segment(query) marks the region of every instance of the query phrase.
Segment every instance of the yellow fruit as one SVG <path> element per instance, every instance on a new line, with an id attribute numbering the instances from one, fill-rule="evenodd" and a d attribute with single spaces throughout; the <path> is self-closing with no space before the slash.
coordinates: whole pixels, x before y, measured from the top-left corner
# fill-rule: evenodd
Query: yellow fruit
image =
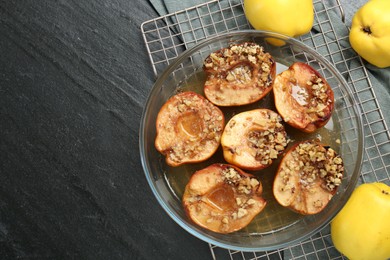
<path id="1" fill-rule="evenodd" d="M 292 37 L 300 36 L 309 32 L 313 25 L 314 17 L 313 4 L 312 0 L 244 0 L 244 8 L 245 14 L 248 20 L 253 27 L 258 30 L 265 30 L 280 33 Z M 283 45 L 284 42 L 274 39 L 270 40 L 270 42 L 276 45 Z"/>
<path id="2" fill-rule="evenodd" d="M 331 223 L 331 236 L 335 247 L 343 254 L 352 260 L 385 260 L 390 258 L 390 187 L 383 183 L 365 183 L 355 189 L 347 203 L 337 215 Z"/>
<path id="3" fill-rule="evenodd" d="M 370 63 L 380 68 L 382 68 L 390 66 L 390 0 L 371 0 L 361 7 L 355 14 L 353 18 L 349 37 L 352 48 L 363 58 Z"/>

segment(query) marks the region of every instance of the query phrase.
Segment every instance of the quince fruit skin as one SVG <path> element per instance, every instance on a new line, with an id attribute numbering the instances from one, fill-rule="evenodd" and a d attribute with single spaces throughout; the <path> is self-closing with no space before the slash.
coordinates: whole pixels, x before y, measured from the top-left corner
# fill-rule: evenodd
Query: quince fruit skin
<path id="1" fill-rule="evenodd" d="M 384 68 L 390 66 L 390 0 L 371 0 L 361 7 L 354 15 L 349 36 L 350 43 L 353 49 L 364 59 L 368 62 L 380 68 Z"/>
<path id="2" fill-rule="evenodd" d="M 314 20 L 314 12 L 312 0 L 244 0 L 244 11 L 247 19 L 254 29 L 275 32 L 292 37 L 296 37 L 308 33 L 312 28 Z M 272 44 L 278 46 L 285 45 L 284 41 L 279 40 L 272 38 L 267 40 Z"/>
<path id="3" fill-rule="evenodd" d="M 331 236 L 333 243 L 337 250 L 352 260 L 385 260 L 390 258 L 390 186 L 379 182 L 361 184 L 355 189 L 346 204 L 331 222 Z"/>

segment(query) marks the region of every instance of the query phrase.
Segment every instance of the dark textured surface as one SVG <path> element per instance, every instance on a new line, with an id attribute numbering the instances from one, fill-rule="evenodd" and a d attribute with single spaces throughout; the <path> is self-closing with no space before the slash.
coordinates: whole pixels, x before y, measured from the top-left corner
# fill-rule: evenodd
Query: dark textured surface
<path id="1" fill-rule="evenodd" d="M 100 0 L 94 1 L 39 0 L 21 1 L 0 0 L 0 244 L 0 259 L 209 259 L 211 255 L 207 244 L 191 236 L 170 219 L 156 201 L 145 179 L 140 162 L 138 147 L 138 131 L 143 105 L 154 80 L 153 74 L 140 29 L 141 22 L 158 16 L 147 1 Z"/>

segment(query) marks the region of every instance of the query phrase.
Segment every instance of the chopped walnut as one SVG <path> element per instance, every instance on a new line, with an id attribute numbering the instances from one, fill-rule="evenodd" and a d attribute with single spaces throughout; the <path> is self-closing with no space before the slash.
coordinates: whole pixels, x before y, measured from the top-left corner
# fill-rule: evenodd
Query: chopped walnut
<path id="1" fill-rule="evenodd" d="M 326 92 L 327 92 L 328 89 L 327 84 L 324 84 L 323 79 L 313 74 L 311 80 L 306 83 L 310 88 L 311 86 L 311 94 L 312 92 L 310 104 L 309 102 L 306 112 L 311 113 L 315 113 L 319 118 L 325 117 L 328 113 L 327 109 L 329 109 L 328 106 L 332 101 Z"/>
<path id="2" fill-rule="evenodd" d="M 247 195 L 255 192 L 258 188 L 260 184 L 260 183 L 256 178 L 244 177 L 237 172 L 237 170 L 232 167 L 228 167 L 222 172 L 223 180 L 228 184 L 234 186 L 238 193 L 239 194 L 245 194 Z M 237 205 L 239 205 L 243 204 L 243 202 L 239 196 L 236 200 Z"/>
<path id="3" fill-rule="evenodd" d="M 303 186 L 308 187 L 316 178 L 320 178 L 324 180 L 325 184 L 325 188 L 331 191 L 341 184 L 343 174 L 344 170 L 342 158 L 336 154 L 332 148 L 327 148 L 321 145 L 319 145 L 313 142 L 305 142 L 298 145 L 297 149 L 293 153 L 293 158 L 300 162 L 298 170 L 300 173 L 300 177 L 302 181 Z"/>
<path id="4" fill-rule="evenodd" d="M 241 218 L 247 215 L 248 214 L 247 210 L 243 208 L 239 208 L 237 214 L 237 218 Z"/>
<path id="5" fill-rule="evenodd" d="M 266 165 L 272 163 L 272 160 L 276 159 L 279 154 L 283 152 L 288 143 L 288 140 L 286 136 L 286 133 L 282 124 L 279 123 L 283 120 L 278 116 L 271 119 L 270 127 L 266 130 L 262 131 L 258 130 L 250 132 L 248 138 L 249 146 L 256 149 L 256 160 L 260 161 Z"/>

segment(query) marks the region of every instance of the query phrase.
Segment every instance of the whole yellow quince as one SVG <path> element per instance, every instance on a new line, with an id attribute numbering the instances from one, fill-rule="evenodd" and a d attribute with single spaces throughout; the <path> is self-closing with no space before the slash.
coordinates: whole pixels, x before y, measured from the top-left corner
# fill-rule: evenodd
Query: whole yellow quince
<path id="1" fill-rule="evenodd" d="M 356 188 L 347 202 L 342 209 L 331 222 L 331 236 L 334 246 L 343 254 L 352 260 L 385 260 L 390 258 L 390 187 L 383 183 L 376 182 L 363 184 Z"/>
<path id="2" fill-rule="evenodd" d="M 371 0 L 361 7 L 355 14 L 352 20 L 352 24 L 349 37 L 352 48 L 363 58 L 370 63 L 380 68 L 382 68 L 390 66 L 390 0 Z"/>
<path id="3" fill-rule="evenodd" d="M 314 16 L 313 4 L 312 0 L 244 0 L 244 8 L 245 14 L 248 20 L 253 27 L 258 30 L 263 30 L 275 32 L 292 37 L 300 36 L 309 32 L 313 26 Z M 284 42 L 273 39 L 269 41 L 276 45 L 283 45 Z"/>

